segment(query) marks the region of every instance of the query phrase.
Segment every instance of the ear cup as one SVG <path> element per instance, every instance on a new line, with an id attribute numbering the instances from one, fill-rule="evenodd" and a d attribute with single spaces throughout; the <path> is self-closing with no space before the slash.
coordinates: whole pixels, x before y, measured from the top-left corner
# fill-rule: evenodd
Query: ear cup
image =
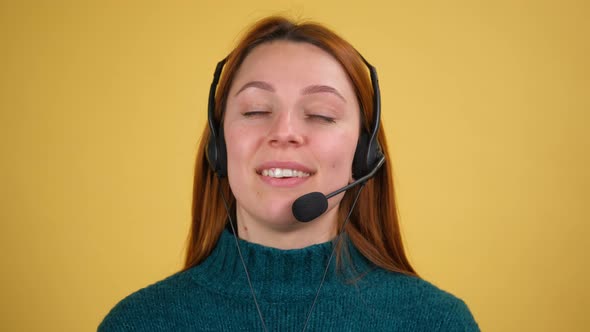
<path id="1" fill-rule="evenodd" d="M 358 179 L 368 174 L 374 168 L 376 164 L 383 156 L 379 144 L 375 141 L 371 141 L 368 133 L 363 130 L 359 137 L 355 152 L 352 169 L 354 179 Z"/>
<path id="2" fill-rule="evenodd" d="M 367 162 L 366 158 L 367 156 L 368 142 L 369 138 L 367 132 L 363 130 L 359 136 L 353 160 L 352 171 L 354 179 L 360 179 L 363 175 L 367 173 Z"/>
<path id="3" fill-rule="evenodd" d="M 217 153 L 216 165 L 217 165 L 216 171 L 219 177 L 227 177 L 227 153 L 225 141 L 224 136 L 224 132 L 223 125 L 219 125 L 219 136 L 216 137 Z"/>
<path id="4" fill-rule="evenodd" d="M 206 155 L 209 165 L 212 170 L 216 172 L 217 170 L 217 150 L 216 137 L 214 133 L 210 129 L 210 135 L 208 141 Z"/>
<path id="5" fill-rule="evenodd" d="M 215 135 L 213 130 L 210 131 L 210 135 L 207 147 L 207 151 L 206 156 L 208 161 L 211 168 L 219 177 L 223 177 L 227 176 L 227 154 L 226 147 L 224 139 L 224 135 L 223 126 L 219 126 L 217 130 L 218 135 Z"/>
<path id="6" fill-rule="evenodd" d="M 374 138 L 369 141 L 369 143 L 367 151 L 367 169 L 365 174 L 368 174 L 376 165 L 379 161 L 380 159 L 384 157 L 381 147 L 377 140 L 376 135 Z"/>

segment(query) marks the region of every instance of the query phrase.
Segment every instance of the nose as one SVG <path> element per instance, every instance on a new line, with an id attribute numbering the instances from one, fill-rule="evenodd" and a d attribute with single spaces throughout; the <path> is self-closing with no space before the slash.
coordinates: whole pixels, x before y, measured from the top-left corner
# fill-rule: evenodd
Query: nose
<path id="1" fill-rule="evenodd" d="M 301 127 L 298 123 L 297 118 L 294 112 L 284 111 L 286 112 L 279 112 L 274 119 L 274 120 L 268 134 L 268 141 L 271 146 L 278 147 L 299 146 L 304 143 L 304 135 Z"/>

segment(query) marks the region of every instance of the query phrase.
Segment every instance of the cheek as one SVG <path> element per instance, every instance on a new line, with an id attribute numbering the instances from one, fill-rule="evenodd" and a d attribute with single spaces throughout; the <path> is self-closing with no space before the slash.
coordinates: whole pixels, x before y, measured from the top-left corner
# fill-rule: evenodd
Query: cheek
<path id="1" fill-rule="evenodd" d="M 332 135 L 329 137 L 324 137 L 321 139 L 322 143 L 318 145 L 322 147 L 316 151 L 316 155 L 320 158 L 326 160 L 327 166 L 330 170 L 348 178 L 352 177 L 352 163 L 356 147 L 357 139 L 353 134 L 343 133 L 337 136 Z"/>
<path id="2" fill-rule="evenodd" d="M 227 130 L 225 134 L 227 157 L 227 179 L 229 183 L 231 192 L 238 201 L 242 201 L 246 197 L 253 194 L 248 189 L 250 186 L 244 173 L 246 168 L 238 166 L 240 165 L 245 165 L 246 161 L 247 151 L 244 140 L 240 140 L 240 135 L 238 131 Z"/>
<path id="3" fill-rule="evenodd" d="M 243 166 L 248 164 L 248 157 L 252 155 L 252 141 L 247 139 L 248 136 L 244 135 L 240 130 L 234 127 L 235 128 L 227 128 L 225 135 L 225 139 L 227 155 L 227 161 L 228 179 L 234 191 L 236 186 L 245 179 L 244 174 L 249 168 Z"/>
<path id="4" fill-rule="evenodd" d="M 247 135 L 243 130 L 240 130 L 239 126 L 232 126 L 229 128 L 226 127 L 225 136 L 225 140 L 227 153 L 228 163 L 230 161 L 234 162 L 238 161 L 246 154 L 249 147 L 252 143 L 251 135 Z"/>

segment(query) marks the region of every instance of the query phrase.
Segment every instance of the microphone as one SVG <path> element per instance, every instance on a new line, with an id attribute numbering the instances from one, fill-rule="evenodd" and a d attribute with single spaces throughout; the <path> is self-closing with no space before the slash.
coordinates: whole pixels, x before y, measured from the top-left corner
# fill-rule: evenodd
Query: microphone
<path id="1" fill-rule="evenodd" d="M 381 157 L 376 164 L 376 165 L 368 174 L 341 188 L 327 195 L 325 195 L 319 192 L 313 192 L 303 195 L 296 199 L 292 205 L 292 212 L 295 218 L 300 222 L 308 222 L 314 220 L 325 212 L 328 207 L 328 199 L 345 191 L 357 185 L 364 183 L 374 176 L 379 168 L 383 165 L 386 157 Z"/>

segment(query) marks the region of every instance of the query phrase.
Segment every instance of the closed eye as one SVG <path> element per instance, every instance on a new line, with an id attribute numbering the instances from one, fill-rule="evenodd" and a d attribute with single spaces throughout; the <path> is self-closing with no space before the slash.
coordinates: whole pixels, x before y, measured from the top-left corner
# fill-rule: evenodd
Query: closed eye
<path id="1" fill-rule="evenodd" d="M 334 118 L 327 116 L 316 114 L 307 114 L 306 117 L 310 119 L 315 119 L 328 123 L 336 123 L 335 118 Z"/>
<path id="2" fill-rule="evenodd" d="M 249 112 L 244 112 L 242 115 L 245 117 L 258 117 L 267 115 L 271 113 L 270 111 L 247 111 Z"/>

